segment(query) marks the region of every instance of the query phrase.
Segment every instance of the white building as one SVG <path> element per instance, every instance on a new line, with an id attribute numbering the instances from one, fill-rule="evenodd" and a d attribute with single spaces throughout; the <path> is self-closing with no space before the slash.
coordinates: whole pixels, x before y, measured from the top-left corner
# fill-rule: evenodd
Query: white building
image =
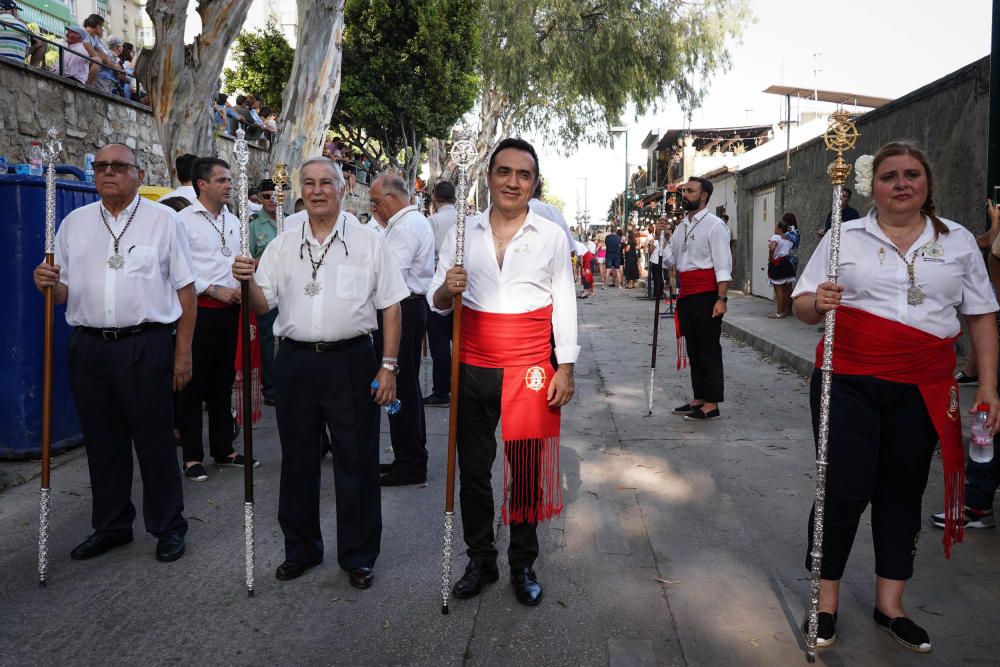
<path id="1" fill-rule="evenodd" d="M 90 14 L 96 14 L 105 18 L 105 40 L 112 36 L 121 36 L 125 42 L 129 42 L 139 48 L 153 44 L 152 23 L 145 11 L 146 0 L 72 0 L 71 10 L 80 25 Z"/>

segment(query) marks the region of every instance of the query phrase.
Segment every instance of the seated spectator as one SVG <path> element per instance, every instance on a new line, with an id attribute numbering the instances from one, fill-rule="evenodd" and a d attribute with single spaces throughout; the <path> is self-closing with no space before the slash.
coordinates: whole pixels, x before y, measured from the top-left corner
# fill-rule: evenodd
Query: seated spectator
<path id="1" fill-rule="evenodd" d="M 61 71 L 63 76 L 77 81 L 82 84 L 86 84 L 89 73 L 90 65 L 86 48 L 83 42 L 87 34 L 85 29 L 77 25 L 71 25 L 66 28 L 65 39 L 66 49 L 60 51 L 61 61 Z"/>
<path id="2" fill-rule="evenodd" d="M 241 95 L 236 97 L 236 106 L 234 110 L 239 115 L 239 124 L 243 126 L 245 133 L 245 139 L 250 140 L 254 140 L 258 138 L 262 135 L 263 129 L 262 125 L 258 125 L 250 111 L 247 98 L 246 96 Z"/>
<path id="3" fill-rule="evenodd" d="M 228 101 L 228 96 L 223 93 L 219 93 L 216 97 L 213 107 L 213 119 L 216 129 L 234 136 L 239 123 L 240 117 L 237 113 L 230 105 Z"/>
<path id="4" fill-rule="evenodd" d="M 277 129 L 276 124 L 271 121 L 272 113 L 271 109 L 266 106 L 262 106 L 259 114 L 263 121 L 264 131 L 264 135 L 269 143 L 273 144 L 275 140 Z"/>
<path id="5" fill-rule="evenodd" d="M 87 84 L 93 86 L 102 92 L 111 95 L 116 94 L 118 89 L 118 78 L 112 67 L 117 68 L 117 60 L 104 44 L 101 39 L 104 33 L 105 18 L 97 14 L 91 14 L 84 21 L 83 26 L 88 34 L 84 41 L 88 54 L 92 59 L 102 62 L 104 66 L 92 62 L 90 68 Z"/>
<path id="6" fill-rule="evenodd" d="M 135 48 L 133 44 L 124 41 L 118 54 L 119 65 L 125 72 L 125 81 L 123 84 L 123 92 L 126 99 L 134 101 L 138 91 L 137 82 L 134 75 L 134 67 L 133 62 L 135 55 Z"/>
<path id="7" fill-rule="evenodd" d="M 31 33 L 26 24 L 20 20 L 18 12 L 20 7 L 11 0 L 0 0 L 0 56 L 23 63 L 26 57 L 31 39 Z"/>

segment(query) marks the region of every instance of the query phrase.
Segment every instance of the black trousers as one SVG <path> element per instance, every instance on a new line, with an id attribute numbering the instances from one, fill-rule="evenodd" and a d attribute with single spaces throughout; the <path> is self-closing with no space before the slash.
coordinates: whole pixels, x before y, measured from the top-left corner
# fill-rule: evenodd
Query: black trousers
<path id="1" fill-rule="evenodd" d="M 821 575 L 823 579 L 838 580 L 842 578 L 862 513 L 871 504 L 871 522 L 877 575 L 886 579 L 905 580 L 911 578 L 921 524 L 921 501 L 927 482 L 932 455 L 938 436 L 916 385 L 896 383 L 864 376 L 834 375 L 831 387 L 830 428 Z M 810 395 L 814 433 L 818 441 L 821 371 L 815 370 L 812 377 Z M 813 512 L 810 512 L 806 567 L 811 568 Z"/>
<path id="2" fill-rule="evenodd" d="M 401 409 L 397 414 L 388 416 L 392 448 L 394 455 L 394 472 L 400 475 L 421 478 L 426 477 L 428 455 L 426 447 L 426 428 L 423 401 L 419 380 L 423 338 L 426 330 L 426 310 L 424 298 L 409 298 L 401 301 L 402 322 L 398 361 L 400 371 L 397 380 L 397 397 L 401 403 Z M 375 334 L 375 350 L 381 364 L 382 349 L 381 316 L 379 322 L 380 328 Z"/>
<path id="3" fill-rule="evenodd" d="M 187 523 L 183 516 L 183 494 L 173 435 L 173 339 L 167 327 L 148 331 L 115 341 L 83 333 L 73 333 L 68 350 L 69 380 L 80 420 L 86 449 L 93 496 L 92 524 L 95 532 L 118 535 L 130 534 L 136 512 L 131 500 L 133 473 L 132 450 L 134 445 L 143 484 L 143 517 L 146 530 L 156 536 L 187 533 Z"/>
<path id="4" fill-rule="evenodd" d="M 459 469 L 461 514 L 465 541 L 469 558 L 495 562 L 498 555 L 495 545 L 494 522 L 494 502 L 490 473 L 496 456 L 497 444 L 494 436 L 501 414 L 500 407 L 504 369 L 484 368 L 461 364 L 457 449 Z M 510 544 L 508 550 L 508 560 L 511 567 L 531 566 L 537 558 L 539 549 L 535 523 L 516 523 L 510 525 Z"/>
<path id="5" fill-rule="evenodd" d="M 652 291 L 650 295 L 654 297 L 663 296 L 663 278 L 659 263 L 649 263 L 649 273 L 652 279 L 653 280 L 647 282 L 652 285 Z"/>
<path id="6" fill-rule="evenodd" d="M 202 403 L 207 406 L 210 454 L 218 461 L 233 454 L 232 388 L 235 378 L 235 359 L 239 319 L 239 307 L 217 308 L 199 307 L 192 345 L 193 371 L 191 382 L 179 393 L 177 404 L 179 429 L 185 461 L 202 461 L 204 457 L 202 437 Z"/>
<path id="7" fill-rule="evenodd" d="M 453 317 L 453 312 L 445 316 L 430 311 L 428 305 L 427 322 L 426 326 L 430 352 L 432 359 L 432 394 L 441 397 L 446 397 L 450 396 L 451 372 L 451 352 Z"/>
<path id="8" fill-rule="evenodd" d="M 324 548 L 320 525 L 321 439 L 325 427 L 332 437 L 332 454 L 336 501 L 337 543 L 338 564 L 346 570 L 373 566 L 379 553 L 382 524 L 378 445 L 379 435 L 378 419 L 379 407 L 372 398 L 370 384 L 377 371 L 376 358 L 370 340 L 364 340 L 337 352 L 314 352 L 283 343 L 279 348 L 275 366 L 275 378 L 278 395 L 276 414 L 282 453 L 278 517 L 284 537 L 286 560 L 309 565 L 323 560 Z"/>
<path id="9" fill-rule="evenodd" d="M 678 300 L 676 315 L 679 319 L 684 336 L 690 366 L 693 398 L 713 403 L 718 403 L 724 401 L 724 382 L 722 353 L 720 341 L 722 318 L 712 318 L 712 311 L 718 295 L 714 292 L 706 292 L 683 297 Z"/>

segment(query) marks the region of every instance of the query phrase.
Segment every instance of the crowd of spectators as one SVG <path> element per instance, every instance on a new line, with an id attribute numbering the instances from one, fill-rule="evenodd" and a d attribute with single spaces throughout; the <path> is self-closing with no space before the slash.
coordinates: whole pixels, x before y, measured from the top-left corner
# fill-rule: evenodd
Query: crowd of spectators
<path id="1" fill-rule="evenodd" d="M 109 95 L 115 95 L 143 104 L 149 104 L 146 94 L 134 76 L 133 62 L 136 54 L 135 46 L 114 35 L 104 41 L 105 19 L 97 14 L 90 14 L 81 25 L 66 26 L 62 40 L 48 39 L 35 33 L 21 20 L 19 13 L 22 8 L 13 0 L 0 0 L 0 57 L 48 70 Z M 51 48 L 55 50 L 51 59 L 46 57 Z"/>
<path id="2" fill-rule="evenodd" d="M 246 139 L 250 141 L 265 140 L 270 146 L 274 143 L 278 130 L 278 113 L 252 95 L 238 95 L 235 100 L 235 105 L 229 103 L 229 97 L 224 93 L 219 93 L 214 101 L 212 113 L 214 126 L 217 131 L 233 136 L 241 126 L 244 130 Z"/>

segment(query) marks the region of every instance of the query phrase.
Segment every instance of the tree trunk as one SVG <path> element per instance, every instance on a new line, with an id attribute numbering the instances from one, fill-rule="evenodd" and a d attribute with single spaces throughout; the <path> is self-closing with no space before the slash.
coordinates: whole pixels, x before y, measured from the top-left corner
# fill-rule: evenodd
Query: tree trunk
<path id="1" fill-rule="evenodd" d="M 272 150 L 272 163 L 283 160 L 288 166 L 292 189 L 297 192 L 299 188 L 299 167 L 305 160 L 322 154 L 325 131 L 329 124 L 339 96 L 341 79 L 344 0 L 298 0 L 299 36 L 290 80 L 284 92 L 278 138 Z"/>
<path id="2" fill-rule="evenodd" d="M 148 92 L 153 114 L 172 180 L 175 176 L 174 159 L 183 152 L 201 156 L 213 156 L 217 153 L 212 128 L 211 106 L 228 49 L 241 29 L 252 0 L 200 0 L 197 10 L 202 21 L 202 33 L 196 36 L 192 44 L 184 45 L 184 34 L 189 0 L 147 0 L 146 11 L 154 23 L 155 45 L 142 51 L 137 65 L 138 75 Z"/>

